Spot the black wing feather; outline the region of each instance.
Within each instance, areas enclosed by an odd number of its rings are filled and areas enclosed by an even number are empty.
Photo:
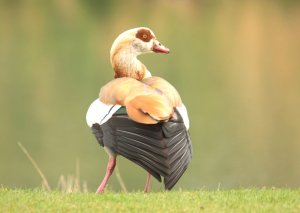
[[[105,123],[100,126],[99,124],[95,124],[92,126],[92,130],[100,145],[108,148],[112,151],[130,160],[143,168],[159,181],[160,181],[163,176],[165,188],[171,190],[183,174],[192,158],[192,151],[191,140],[188,132],[178,111],[175,108],[175,116],[167,122],[159,122],[158,124],[150,125],[138,123],[131,120],[126,114],[117,112]]]

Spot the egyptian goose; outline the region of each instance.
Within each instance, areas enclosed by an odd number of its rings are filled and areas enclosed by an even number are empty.
[[[109,156],[105,177],[96,191],[99,193],[103,192],[114,169],[116,164],[116,156],[120,155],[135,163],[145,169],[148,173],[144,191],[148,192],[150,188],[151,176],[154,176],[160,183],[163,176],[165,189],[170,190],[177,182],[185,171],[192,157],[192,153],[191,140],[188,132],[189,122],[187,112],[176,89],[169,83],[165,80],[159,77],[152,77],[150,72],[142,62],[137,59],[138,55],[151,52],[160,53],[169,53],[169,49],[163,46],[156,38],[153,32],[149,28],[143,27],[128,30],[124,32],[117,37],[112,46],[110,53],[110,59],[115,75],[115,79],[103,86],[100,91],[99,98],[94,101],[90,106],[86,116],[87,122],[100,145],[105,149]]]

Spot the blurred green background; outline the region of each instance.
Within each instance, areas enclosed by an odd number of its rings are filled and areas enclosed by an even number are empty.
[[[151,72],[168,80],[178,89],[188,109],[191,122],[190,131],[193,143],[194,156],[189,168],[176,187],[185,189],[210,188],[231,188],[255,186],[300,187],[300,1],[241,1],[143,0],[113,1],[87,0],[55,0],[51,1],[31,0],[1,0],[0,6],[0,185],[12,187],[40,187],[41,179],[16,142],[21,142],[28,150],[48,179],[52,187],[56,186],[60,175],[74,174],[76,161],[80,161],[80,178],[87,181],[89,191],[94,191],[103,177],[106,167],[107,155],[98,145],[85,121],[85,114],[91,102],[97,98],[100,87],[112,79],[113,75],[109,60],[109,51],[112,43],[118,34],[128,29],[139,26],[146,26],[151,28],[162,43],[171,49],[171,55],[150,54],[140,57]],[[140,168],[120,157],[118,161],[119,168],[127,187],[131,190],[143,189],[146,173]],[[115,175],[109,184],[113,190],[121,190]],[[162,185],[154,181],[154,190],[162,190]]]

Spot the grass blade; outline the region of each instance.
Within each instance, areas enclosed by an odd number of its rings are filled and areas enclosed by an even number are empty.
[[[18,144],[20,148],[30,161],[42,179],[43,185],[44,188],[48,191],[52,190],[51,189],[47,180],[45,176],[41,170],[38,166],[37,164],[26,149],[21,143],[22,142],[18,142]]]
[[[127,193],[127,189],[123,180],[121,176],[117,165],[116,164],[115,170],[115,174],[120,185],[123,191]]]

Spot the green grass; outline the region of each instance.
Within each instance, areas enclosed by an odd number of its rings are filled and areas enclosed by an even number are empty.
[[[268,212],[272,213],[277,212],[282,212],[286,213],[291,212],[300,212],[300,190],[280,189],[252,189],[224,190],[210,191],[206,190],[192,191],[182,191],[160,192],[145,194],[141,192],[121,193],[107,192],[103,194],[99,195],[92,193],[64,193],[56,191],[48,192],[37,190],[28,190],[10,189],[2,188],[0,191],[0,212],[20,212],[24,213],[29,212],[86,212],[90,213],[95,212],[99,213],[103,212],[107,212],[111,213],[116,212],[137,212],[141,213],[148,212],[225,212]]]

